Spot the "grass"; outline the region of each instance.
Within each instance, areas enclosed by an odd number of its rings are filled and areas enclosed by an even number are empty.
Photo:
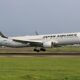
[[[79,56],[75,57],[70,57],[72,56],[66,57],[65,56],[63,57],[56,56],[58,57],[53,56],[55,57],[28,57],[22,58],[20,57],[16,58],[12,58],[6,57],[8,58],[4,57],[6,58],[0,58],[0,80],[80,80],[80,58]]]
[[[72,46],[74,47],[64,47],[52,48],[53,49],[49,48],[46,50],[49,52],[80,52],[80,47],[76,47]]]

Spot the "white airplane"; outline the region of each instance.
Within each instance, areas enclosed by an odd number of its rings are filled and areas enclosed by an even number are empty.
[[[12,37],[8,37],[4,36],[0,31],[0,46],[15,47],[35,47],[34,50],[35,51],[39,52],[40,51],[46,51],[45,47],[46,49],[47,47],[50,48],[59,46],[64,45],[79,44],[80,44],[80,32],[74,33],[68,33],[54,34],[38,35],[24,36]]]

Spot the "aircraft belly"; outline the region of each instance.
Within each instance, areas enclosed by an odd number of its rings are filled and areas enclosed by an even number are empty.
[[[28,44],[18,43],[20,42],[15,42],[11,40],[6,40],[8,41],[4,41],[3,45],[2,43],[3,46],[12,47],[24,47],[28,46]]]
[[[30,45],[26,44],[15,42],[11,42],[13,43],[8,44],[8,46],[13,47],[26,47]]]
[[[80,43],[80,42],[79,38],[65,38],[61,39],[57,39],[59,45],[60,44],[76,44]]]

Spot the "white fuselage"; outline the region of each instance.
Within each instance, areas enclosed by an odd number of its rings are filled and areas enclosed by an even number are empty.
[[[52,44],[53,46],[56,45],[63,45],[76,44],[80,44],[80,33],[79,32],[77,33],[67,33],[55,34],[41,35],[26,36],[13,37],[9,37],[8,39],[6,38],[4,38],[0,37],[0,45],[3,46],[16,47],[22,47],[31,46],[27,44],[29,44],[29,42],[33,43],[31,42],[35,43],[34,42],[37,44],[37,43],[41,43],[41,46],[39,45],[37,45],[38,47],[51,47]],[[13,39],[22,41],[23,42],[19,42],[17,41],[18,42],[13,41]],[[36,46],[34,45],[33,45],[34,47]],[[25,42],[27,43],[22,43]]]
[[[77,33],[67,33],[55,34],[41,35],[25,36],[17,37],[11,37],[11,39],[14,39],[28,41],[32,41],[37,42],[35,41],[40,42],[44,42],[42,43],[46,42],[51,41],[56,44],[58,45],[62,45],[66,44],[64,45],[69,44],[79,44],[80,42],[80,33],[79,32]]]

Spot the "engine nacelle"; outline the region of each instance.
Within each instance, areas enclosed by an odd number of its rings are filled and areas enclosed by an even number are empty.
[[[50,41],[45,42],[43,43],[43,47],[48,48],[50,48],[54,46],[54,43]]]

